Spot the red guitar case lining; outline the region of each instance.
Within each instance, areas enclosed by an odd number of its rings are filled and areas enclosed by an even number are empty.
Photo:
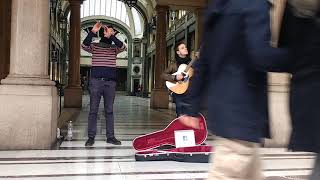
[[[206,140],[207,136],[207,128],[206,123],[204,117],[200,114],[199,120],[199,124],[200,128],[196,129],[186,126],[180,122],[179,118],[174,119],[165,129],[137,137],[133,140],[133,147],[138,151],[147,150],[151,149],[165,145],[170,145],[175,146],[174,131],[183,130],[193,130],[195,134],[195,144],[197,145],[201,144]]]
[[[181,123],[179,118],[174,119],[165,129],[151,133],[141,136],[136,137],[133,141],[133,146],[137,151],[134,158],[138,161],[160,161],[167,160],[185,162],[193,162],[206,163],[209,161],[209,157],[212,153],[212,147],[207,145],[200,145],[205,141],[207,137],[207,128],[205,118],[200,114],[199,118],[199,122],[200,128],[196,129],[186,126]],[[195,142],[196,146],[175,148],[174,132],[179,130],[193,130],[195,134]],[[167,149],[160,149],[165,146],[170,147],[174,147]]]

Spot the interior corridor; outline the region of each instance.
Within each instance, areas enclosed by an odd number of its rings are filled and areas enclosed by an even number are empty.
[[[202,179],[206,178],[209,163],[193,163],[166,161],[136,162],[134,158],[135,151],[132,147],[132,141],[136,136],[162,129],[175,117],[174,108],[154,110],[149,107],[150,102],[148,98],[144,98],[117,94],[114,107],[115,111],[115,134],[122,142],[121,146],[110,145],[105,142],[105,121],[103,113],[103,102],[101,102],[98,118],[98,133],[93,148],[86,149],[84,146],[86,139],[87,120],[89,108],[89,98],[87,95],[83,97],[83,108],[76,122],[74,122],[73,141],[64,141],[59,145],[57,149],[47,150],[5,151],[0,151],[0,179],[37,179],[41,180],[52,179],[88,179],[92,180],[101,179],[105,180],[152,179]],[[308,153],[296,153],[286,152],[285,149],[261,148],[264,173],[267,180],[299,180],[306,179],[306,175],[309,174],[312,166],[313,155]],[[210,135],[205,143],[211,143],[214,137]]]

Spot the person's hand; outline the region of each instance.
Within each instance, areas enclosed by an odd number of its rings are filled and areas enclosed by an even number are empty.
[[[105,30],[105,34],[104,32],[105,37],[109,38],[113,35],[115,35],[115,31],[111,28],[106,27]]]
[[[97,22],[93,27],[91,31],[94,33],[97,33],[100,29],[102,25],[100,22]]]
[[[179,81],[180,81],[185,77],[181,74],[177,74],[176,76],[176,80]]]
[[[115,33],[114,29],[110,28],[107,29],[109,30],[111,35],[115,35],[116,31]]]
[[[199,118],[185,115],[183,115],[179,117],[180,122],[185,125],[189,127],[191,127],[195,129],[200,129]]]
[[[200,52],[198,51],[196,52],[195,53],[195,58],[198,59],[200,58]]]

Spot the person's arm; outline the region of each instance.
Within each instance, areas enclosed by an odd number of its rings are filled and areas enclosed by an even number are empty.
[[[124,46],[123,42],[120,41],[115,35],[111,35],[110,38],[118,48],[124,48]]]
[[[265,72],[269,71],[280,72],[287,72],[289,68],[288,53],[286,49],[275,48],[271,47],[270,43],[271,37],[270,20],[270,16],[269,12],[270,10],[270,6],[267,1],[256,0],[252,0],[247,7],[244,12],[244,22],[245,28],[244,32],[250,63],[256,70]]]
[[[90,53],[92,53],[92,49],[91,45],[92,39],[95,35],[95,33],[91,31],[90,31],[87,36],[84,40],[81,45],[82,49]]]
[[[188,90],[188,92],[182,102],[182,105],[184,109],[184,113],[185,113],[183,116],[179,117],[180,122],[185,125],[194,128],[198,129],[200,128],[199,121],[199,116],[201,105],[201,100],[203,97],[203,93],[205,92],[205,88],[207,88],[205,85],[208,80],[207,77],[209,64],[208,63],[208,59],[204,58],[205,52],[202,52],[203,56],[200,57],[196,62],[193,67],[194,69],[194,74],[191,85]]]
[[[126,47],[123,42],[120,41],[115,35],[111,35],[110,37],[110,41],[111,39],[117,47],[116,50],[116,52],[117,54],[122,52],[127,49],[126,48]]]
[[[87,37],[86,37],[81,45],[82,49],[90,53],[92,53],[92,47],[91,45],[92,39],[100,29],[101,28],[101,24],[102,23],[98,22],[93,26],[92,30],[88,33]]]
[[[174,73],[175,65],[176,67],[175,63],[171,63],[165,70],[161,75],[161,78],[167,81],[174,82],[176,82],[176,78],[175,80],[176,76],[171,74]]]
[[[208,79],[208,71],[210,66],[208,62],[208,57],[205,56],[206,52],[203,52],[203,56],[202,56],[194,63],[193,68],[194,74],[192,80],[192,82],[188,89],[188,92],[182,103],[185,110],[184,110],[186,115],[195,117],[199,116],[199,114],[201,106],[201,101],[203,97],[203,92],[204,94],[206,87],[207,89],[206,85],[210,79]]]

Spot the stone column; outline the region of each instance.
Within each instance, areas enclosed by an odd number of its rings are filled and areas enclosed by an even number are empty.
[[[289,141],[291,130],[291,123],[289,111],[289,90],[290,74],[284,73],[268,73],[269,95],[268,93],[269,101],[269,122],[271,130],[271,139],[265,140],[264,147],[286,147]]]
[[[204,22],[204,17],[203,12],[205,11],[201,8],[199,9],[195,9],[194,12],[196,19],[195,37],[195,51],[197,51],[200,47],[202,39],[203,30]]]
[[[80,6],[83,0],[69,0],[71,13],[70,18],[70,23],[69,46],[69,58],[68,81],[68,85],[64,92],[64,107],[69,108],[81,108],[82,106],[82,90],[80,84],[80,29],[81,31],[80,24],[81,24],[80,19]]]
[[[155,69],[154,88],[151,93],[151,97],[150,104],[151,108],[168,108],[169,101],[169,97],[168,90],[165,88],[164,81],[161,77],[161,73],[164,71],[166,62],[166,33],[167,21],[166,14],[167,16],[168,7],[166,6],[156,6],[157,17],[156,26],[156,50]]]
[[[11,34],[10,59],[10,72],[6,79],[1,80],[0,91],[0,149],[49,149],[56,138],[56,134],[58,107],[57,91],[54,82],[49,79],[48,72],[49,24],[49,1],[39,0],[12,0]]]
[[[10,25],[11,19],[11,0],[6,0],[8,1],[0,1],[0,22],[1,26],[0,27],[0,80],[4,78],[9,74],[10,58],[10,43],[11,23]]]
[[[185,16],[184,27],[184,40],[185,38],[184,42],[188,49],[189,53],[190,56],[191,52],[191,48],[192,47],[188,46],[192,44],[188,44],[189,33],[188,22],[188,17],[187,17],[188,15]],[[175,47],[174,45],[173,47]],[[175,51],[174,52],[175,54]]]

